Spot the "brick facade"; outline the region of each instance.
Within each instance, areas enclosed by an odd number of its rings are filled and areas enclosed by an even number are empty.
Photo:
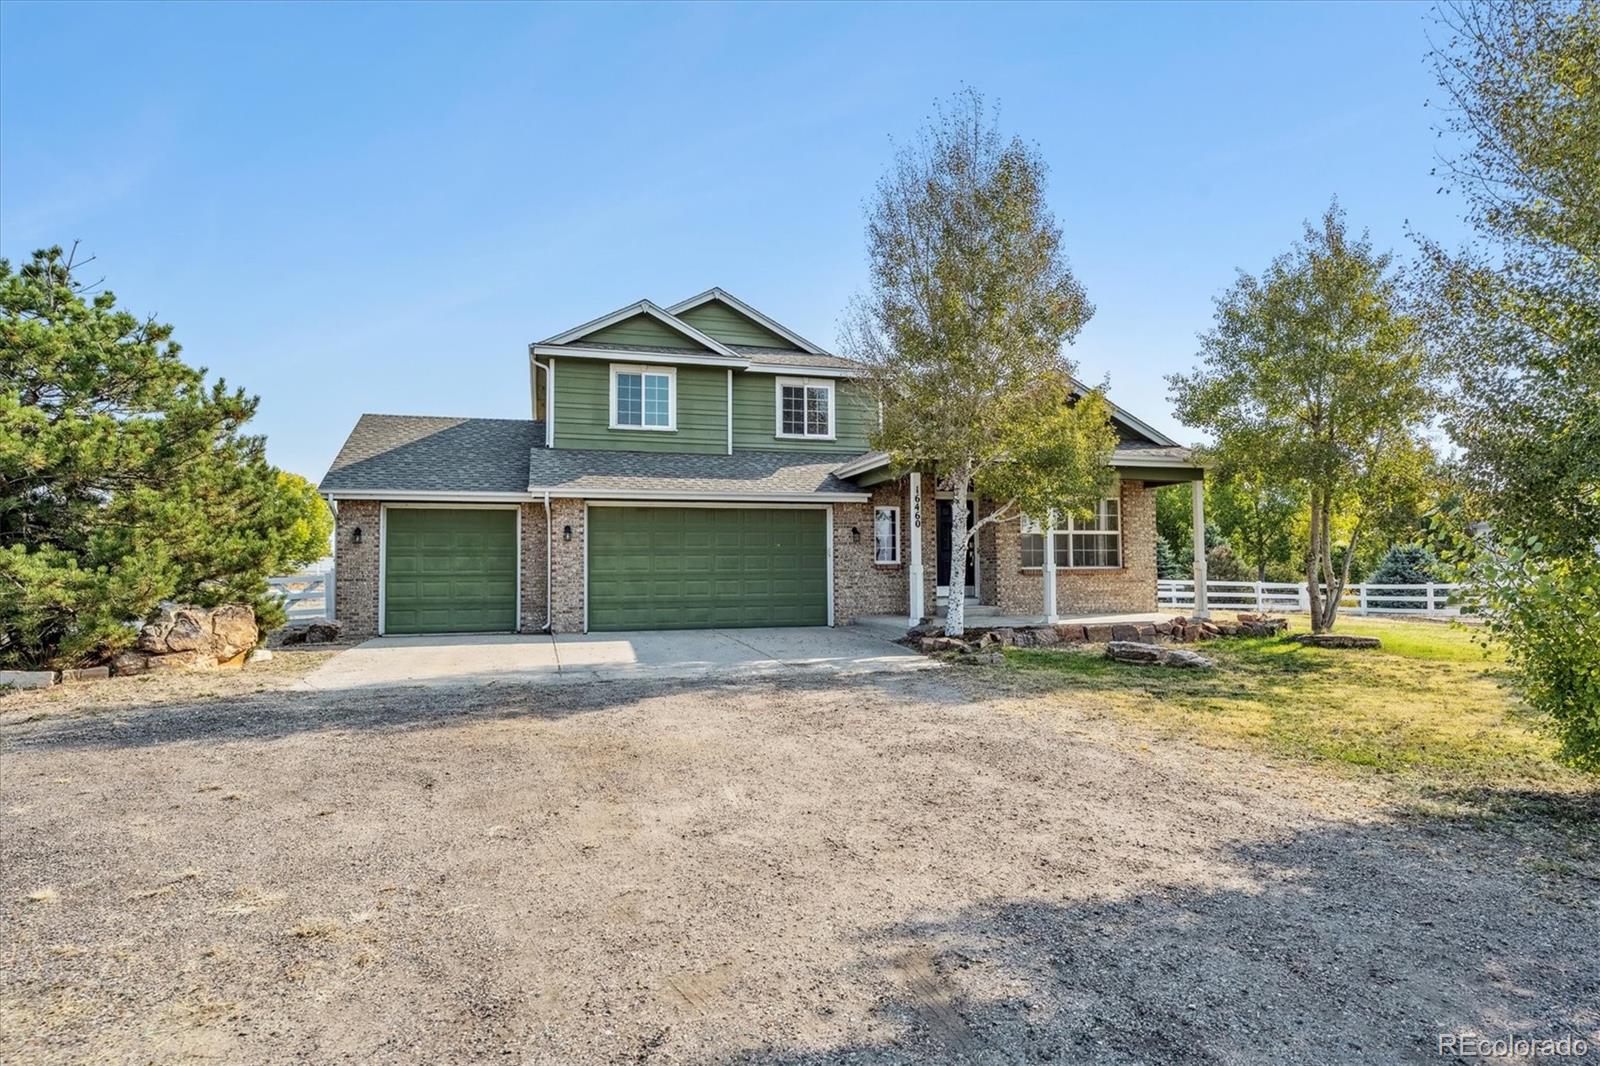
[[[909,477],[873,487],[870,502],[833,504],[834,624],[847,624],[867,615],[903,616],[907,613],[911,538],[917,534],[910,508]],[[1112,570],[1057,570],[1058,610],[1061,614],[1150,612],[1156,609],[1154,490],[1135,480],[1121,485],[1122,567]],[[377,501],[339,501],[336,525],[336,614],[349,636],[376,636],[379,621],[380,505]],[[584,628],[586,508],[582,499],[551,500],[550,621],[554,633],[577,633]],[[990,526],[978,534],[980,602],[997,606],[1002,613],[1026,616],[1042,612],[1042,571],[1020,568],[1020,523],[1013,519]],[[539,632],[546,626],[546,519],[543,501],[521,505],[521,631]],[[923,475],[921,538],[924,574],[924,611],[936,614],[937,546],[936,507],[933,478]],[[878,565],[874,559],[874,507],[891,505],[900,509],[900,562]],[[362,544],[354,544],[355,529],[362,529]],[[569,526],[573,539],[563,539]]]
[[[342,623],[345,635],[357,637],[375,636],[378,631],[381,507],[378,501],[342,500],[338,502],[335,529],[335,618]],[[361,529],[361,544],[355,544],[355,532]]]
[[[874,486],[868,503],[842,503],[833,505],[834,624],[844,625],[866,615],[905,615],[908,610],[908,576],[910,556],[909,487],[906,478]],[[899,508],[899,562],[892,564],[880,564],[875,561],[875,510],[878,506]]]
[[[1155,562],[1155,490],[1138,481],[1122,481],[1120,499],[1122,539],[1122,567],[1114,569],[1057,569],[1057,612],[1062,615],[1104,613],[1138,613],[1158,610]],[[996,549],[997,606],[1003,613],[1024,616],[1043,612],[1043,577],[1041,569],[1023,569],[1020,564],[1020,520],[1013,518],[997,524]]]
[[[521,533],[520,556],[521,586],[519,592],[521,600],[520,631],[525,633],[540,632],[546,628],[546,518],[543,502],[521,505]]]
[[[585,625],[585,565],[586,509],[584,501],[579,499],[553,499],[551,503],[551,631],[557,633],[582,633]],[[571,540],[566,540],[566,529],[573,531]]]

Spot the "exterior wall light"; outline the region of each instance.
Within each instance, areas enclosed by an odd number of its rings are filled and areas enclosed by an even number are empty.
[[[354,529],[352,536],[352,543],[359,546],[362,542],[363,538],[363,529],[359,526]]]
[[[570,542],[573,538],[573,531],[571,525],[565,525],[563,531],[563,540],[566,542]]]
[[[852,527],[850,531],[850,535],[853,543],[860,543],[860,532],[858,527]]]

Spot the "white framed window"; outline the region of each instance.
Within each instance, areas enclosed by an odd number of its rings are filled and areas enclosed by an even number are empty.
[[[900,509],[896,507],[875,507],[874,512],[874,561],[878,564],[898,564],[900,560]]]
[[[832,440],[835,436],[834,382],[826,379],[814,379],[779,377],[776,381],[776,437],[783,438]]]
[[[1120,501],[1112,496],[1098,501],[1092,518],[1084,521],[1069,515],[1064,527],[1053,530],[1049,537],[1056,567],[1074,569],[1115,569],[1121,567]],[[1041,569],[1045,563],[1045,533],[1038,523],[1024,516],[1021,523],[1021,568],[1026,569]]]
[[[675,368],[669,367],[612,364],[610,368],[610,428],[617,429],[675,431],[676,389]]]
[[[1021,567],[1025,569],[1043,568],[1044,563],[1044,531],[1036,521],[1024,515],[1021,521]]]

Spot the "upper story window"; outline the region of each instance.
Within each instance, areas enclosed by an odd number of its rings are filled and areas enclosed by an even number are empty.
[[[611,365],[611,381],[610,426],[614,429],[675,430],[676,401],[675,369],[670,367]]]
[[[777,381],[777,437],[833,440],[835,436],[834,413],[834,382],[827,380],[779,377]]]

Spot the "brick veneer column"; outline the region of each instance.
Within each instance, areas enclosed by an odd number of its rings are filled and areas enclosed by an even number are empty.
[[[540,502],[521,505],[520,580],[521,632],[538,632],[546,628],[546,520],[544,504]]]
[[[557,633],[578,633],[584,630],[584,608],[586,513],[584,501],[577,499],[553,499],[551,503],[551,573],[550,577],[552,610],[551,631]],[[564,539],[566,527],[571,527],[573,535],[570,541]]]
[[[362,637],[377,635],[379,614],[379,579],[381,522],[379,501],[338,500],[335,533],[335,618],[343,624],[345,635]],[[354,541],[354,533],[359,527],[363,539],[358,546]]]

